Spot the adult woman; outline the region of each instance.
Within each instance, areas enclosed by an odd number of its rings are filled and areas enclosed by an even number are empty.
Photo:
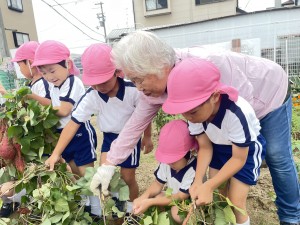
[[[169,73],[180,59],[195,56],[208,60],[217,66],[221,73],[221,82],[234,87],[239,90],[239,95],[245,98],[253,107],[262,127],[261,131],[267,142],[267,151],[266,160],[272,176],[274,188],[277,196],[276,202],[278,209],[278,214],[281,224],[300,224],[300,195],[298,178],[291,150],[290,124],[291,118],[291,99],[288,90],[288,76],[279,65],[271,61],[261,58],[244,55],[232,52],[214,52],[198,47],[174,50],[150,32],[139,31],[123,38],[119,43],[115,45],[112,54],[115,63],[137,87],[144,95],[132,116],[123,129],[118,138],[112,145],[106,164],[98,169],[98,175],[101,179],[93,179],[91,188],[98,187],[100,183],[105,190],[113,173],[114,165],[125,159],[130,153],[131,146],[135,144],[143,131],[151,121],[167,97],[166,87]]]

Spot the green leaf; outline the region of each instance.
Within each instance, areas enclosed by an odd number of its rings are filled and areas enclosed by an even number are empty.
[[[63,222],[70,216],[70,212],[68,211],[67,211],[62,218],[62,222]]]
[[[58,123],[59,119],[56,115],[53,114],[49,114],[46,119],[46,120],[43,121],[44,128],[50,128],[54,126]]]
[[[14,125],[16,126],[12,126],[8,128],[7,133],[7,134],[9,138],[18,137],[22,134],[23,134],[23,130],[22,126],[20,126]]]
[[[158,221],[157,225],[170,225],[170,221],[168,217],[168,213],[166,212],[161,212],[158,216]]]
[[[228,205],[229,206],[226,206],[223,210],[225,216],[225,220],[228,222],[230,222],[234,224],[236,224],[236,218],[234,213],[233,212],[232,208]]]
[[[151,216],[147,216],[147,217],[143,219],[144,225],[149,225],[153,224],[152,217]]]
[[[16,175],[16,168],[14,166],[10,165],[8,167],[7,165],[8,172],[11,177],[15,177]]]
[[[167,188],[166,192],[165,190],[165,194],[167,197],[171,197],[173,192],[173,189],[171,188]]]
[[[55,216],[51,217],[50,218],[51,223],[55,223],[54,224],[59,222],[63,217],[63,214],[56,214]]]
[[[46,218],[41,225],[51,225],[51,223],[50,219]]]
[[[125,187],[120,188],[119,193],[119,200],[121,201],[125,201],[129,200],[129,190],[128,186],[123,186]]]
[[[69,207],[68,203],[65,199],[61,198],[59,199],[55,202],[55,210],[59,212],[65,212],[69,211]]]
[[[218,208],[216,208],[215,213],[215,221],[214,225],[228,225],[228,223],[225,218],[225,216],[223,210],[222,210]]]

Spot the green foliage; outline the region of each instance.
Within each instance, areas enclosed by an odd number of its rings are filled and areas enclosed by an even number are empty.
[[[176,116],[164,113],[162,110],[163,109],[160,109],[154,119],[154,123],[158,133],[159,133],[160,129],[167,123],[170,121],[175,119],[179,117],[180,116]]]
[[[39,105],[38,101],[26,99],[26,95],[31,93],[31,90],[27,87],[23,87],[18,90],[3,96],[6,100],[4,108],[0,113],[0,120],[6,121],[9,127],[7,131],[8,137],[15,140],[14,141],[22,146],[21,151],[22,155],[25,159],[25,162],[40,161],[43,154],[50,154],[58,139],[58,134],[56,134],[56,125],[58,124],[59,120],[55,113],[56,111],[52,109],[52,105],[46,106]]]

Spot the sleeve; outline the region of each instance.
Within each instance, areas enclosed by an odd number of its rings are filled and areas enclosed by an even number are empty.
[[[98,114],[101,109],[101,103],[99,102],[100,98],[98,96],[97,91],[96,91],[91,88],[89,88],[79,101],[76,106],[71,115],[71,119],[76,123],[81,123],[85,122],[91,118],[91,115],[96,114]]]
[[[82,83],[79,79],[80,78],[75,78],[73,75],[68,78],[68,79],[62,86],[60,90],[60,95],[59,100],[62,101],[68,102],[74,105],[77,103],[85,92],[84,87]]]
[[[204,128],[202,123],[193,123],[189,121],[188,122],[188,128],[190,132],[190,135],[195,136],[199,135],[205,132]]]
[[[160,163],[158,167],[154,173],[155,176],[157,181],[162,184],[165,184],[167,182],[166,169],[167,169],[165,164]]]
[[[185,174],[180,185],[179,190],[184,193],[189,194],[189,189],[193,182],[195,177],[195,169],[192,167],[191,166]]]
[[[241,147],[246,147],[250,145],[254,141],[255,141],[258,135],[255,131],[254,123],[258,122],[257,117],[256,119],[255,115],[253,111],[253,117],[250,116],[250,112],[249,115],[245,114],[240,110],[236,111],[238,112],[232,113],[230,112],[226,121],[226,125],[228,130],[228,135],[229,141],[230,141],[234,144]]]
[[[130,118],[125,125],[119,135],[117,139],[113,142],[112,142],[110,151],[108,151],[107,156],[107,160],[115,165],[119,164],[125,161],[128,157],[133,151],[136,145],[142,134],[157,113],[166,97],[166,96],[162,97],[156,101],[147,101],[147,96],[142,94],[136,108]]]
[[[51,99],[50,94],[50,87],[48,82],[44,79],[40,79],[39,81],[35,83],[31,89],[32,93],[33,93],[41,97]]]

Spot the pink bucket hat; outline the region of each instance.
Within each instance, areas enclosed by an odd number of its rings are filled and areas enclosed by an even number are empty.
[[[83,54],[81,58],[81,61],[83,69],[83,73],[82,80],[85,85],[95,85],[103,83],[107,81],[112,78],[116,70],[115,66],[111,60],[111,50],[112,50],[110,46],[106,44],[96,43],[98,44],[93,44],[86,49]]]
[[[70,55],[70,51],[69,50],[63,43],[56,41],[52,40],[48,40],[40,44],[36,51],[34,61],[32,65],[33,66],[40,66],[52,64],[55,64],[64,60],[65,60],[69,59]],[[70,60],[72,65],[71,64],[70,73],[75,75],[79,75],[80,73],[79,69],[76,67],[72,60]]]
[[[23,60],[32,60],[33,62],[35,55],[35,53],[38,47],[39,47],[39,43],[35,41],[30,41],[21,45],[17,50],[15,54],[15,57],[10,61],[13,62],[19,62]]]
[[[220,72],[216,66],[209,61],[198,58],[185,58],[173,68],[169,75],[167,84],[168,96],[162,107],[163,111],[170,114],[179,114],[184,113],[200,105],[206,101],[216,91],[220,91],[221,94],[227,94],[232,101],[237,101],[238,97],[238,92],[235,88],[225,85],[220,82]]]
[[[185,121],[181,120],[173,120],[163,126],[160,132],[159,138],[158,147],[155,153],[155,157],[159,162],[168,164],[173,163],[179,160],[185,156],[190,150],[198,148],[198,145],[194,137],[189,135],[188,125]]]

